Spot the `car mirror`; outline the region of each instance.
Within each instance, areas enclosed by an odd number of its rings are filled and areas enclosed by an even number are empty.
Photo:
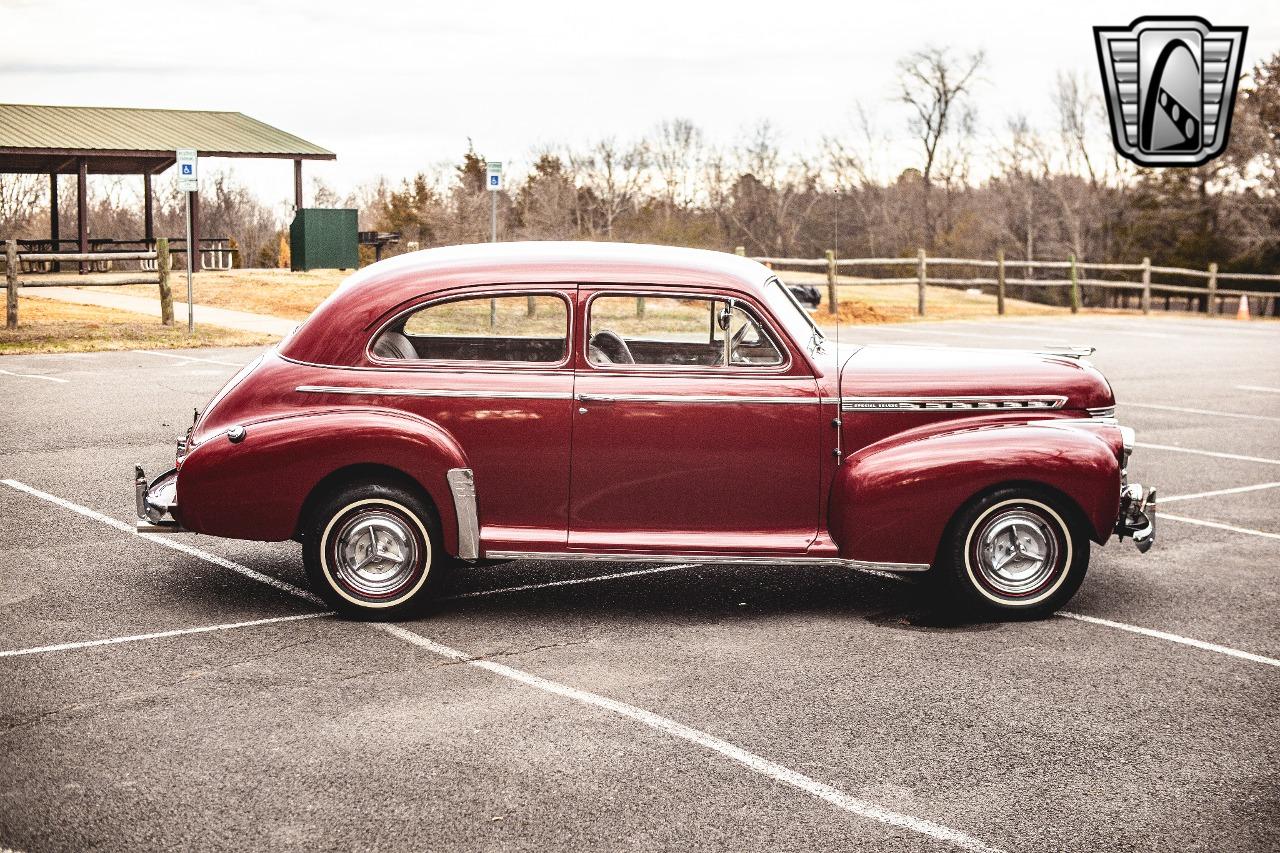
[[[730,326],[733,315],[735,300],[728,300],[717,316],[717,325],[721,331],[727,331]]]

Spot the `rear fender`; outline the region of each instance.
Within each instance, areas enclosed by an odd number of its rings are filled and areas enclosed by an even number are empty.
[[[1020,483],[1049,488],[1074,502],[1084,516],[1091,538],[1101,543],[1110,536],[1119,507],[1120,465],[1113,437],[1093,424],[1073,425],[1069,420],[1059,419],[933,433],[907,441],[878,443],[851,455],[837,472],[830,501],[829,522],[831,533],[843,557],[874,562],[932,563],[946,526],[960,507],[978,494],[1005,483]]]
[[[294,537],[305,501],[318,484],[330,474],[352,466],[379,465],[401,472],[422,487],[438,509],[446,551],[457,554],[458,526],[447,471],[470,466],[454,438],[437,424],[407,413],[363,408],[316,411],[245,424],[245,438],[235,444],[224,434],[213,435],[197,446],[179,463],[177,503],[183,526],[192,531],[231,538],[278,541]]]

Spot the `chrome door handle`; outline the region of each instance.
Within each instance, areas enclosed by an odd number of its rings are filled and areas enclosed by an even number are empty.
[[[589,402],[604,403],[615,402],[617,398],[609,396],[587,395],[579,395],[577,398],[579,402],[585,403]]]

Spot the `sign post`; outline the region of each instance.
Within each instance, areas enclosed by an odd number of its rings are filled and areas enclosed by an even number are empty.
[[[188,335],[194,334],[193,286],[192,282],[193,268],[193,259],[198,250],[192,243],[192,224],[191,195],[199,189],[198,164],[198,156],[196,149],[179,149],[175,151],[178,170],[178,190],[186,194],[186,265],[188,320]]]
[[[491,242],[496,242],[496,209],[497,193],[502,189],[502,163],[498,161],[486,161],[486,188],[491,194]]]

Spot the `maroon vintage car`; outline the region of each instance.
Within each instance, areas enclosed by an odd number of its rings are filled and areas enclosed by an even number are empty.
[[[1128,535],[1145,552],[1154,536],[1154,493],[1125,481],[1133,431],[1116,425],[1111,387],[1079,353],[833,345],[772,270],[741,257],[707,251],[599,243],[512,243],[432,249],[378,263],[350,277],[288,338],[244,368],[215,396],[178,446],[177,467],[152,483],[137,469],[138,528],[260,540],[299,540],[314,589],[339,611],[367,616],[400,614],[426,599],[445,568],[480,560],[543,559],[841,566],[903,572],[933,571],[960,605],[994,614],[1044,615],[1066,603],[1084,579],[1092,542]]]

